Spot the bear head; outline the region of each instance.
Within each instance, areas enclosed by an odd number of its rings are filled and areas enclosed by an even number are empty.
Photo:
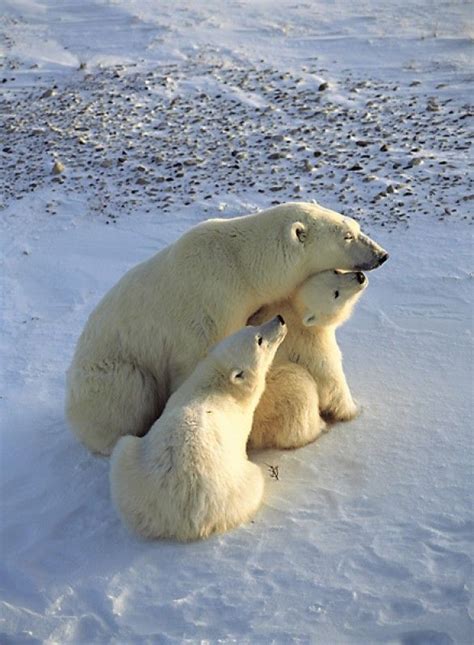
[[[304,312],[302,321],[305,326],[317,326],[321,327],[330,326],[339,326],[349,318],[353,308],[368,284],[368,280],[363,272],[342,272],[337,269],[316,274],[307,279],[299,289],[296,296],[301,308]]]
[[[202,378],[206,373],[207,387],[230,396],[239,402],[247,404],[253,402],[255,407],[264,389],[266,373],[270,367],[277,350],[285,337],[287,332],[286,324],[281,316],[276,316],[269,321],[259,326],[247,326],[218,343],[209,353],[207,357],[202,363],[200,369]]]
[[[286,234],[289,238],[292,250],[295,254],[299,253],[304,270],[310,273],[337,268],[349,271],[358,271],[375,269],[388,259],[388,254],[384,249],[362,232],[358,223],[354,220],[316,204],[304,203],[294,203],[275,208],[285,209],[290,218],[286,222]]]

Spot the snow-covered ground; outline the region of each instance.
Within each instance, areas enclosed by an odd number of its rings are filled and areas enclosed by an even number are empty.
[[[474,196],[469,134],[472,115],[472,4],[458,0],[384,0],[194,2],[154,0],[0,0],[0,27],[4,57],[0,80],[2,302],[0,323],[2,359],[0,641],[66,643],[213,642],[463,644],[473,642],[472,567],[472,421],[473,417],[472,328],[472,229],[469,209]],[[359,219],[367,232],[391,252],[391,261],[370,275],[370,285],[354,316],[339,334],[349,380],[364,412],[355,422],[338,425],[314,444],[298,451],[251,455],[268,472],[265,504],[251,525],[201,543],[143,542],[126,532],[110,504],[107,460],[90,456],[69,433],[63,416],[64,374],[87,315],[110,286],[132,265],[145,259],[205,217],[234,215],[292,199],[313,199]],[[273,479],[267,465],[279,466],[279,480]],[[55,160],[64,165],[64,172],[51,174]]]

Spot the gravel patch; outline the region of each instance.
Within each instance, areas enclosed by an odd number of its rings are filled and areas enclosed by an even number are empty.
[[[124,214],[132,214],[138,209],[159,213],[200,203],[207,215],[224,211],[236,196],[247,203],[277,204],[285,201],[316,199],[362,221],[390,227],[409,223],[414,216],[470,220],[467,203],[474,198],[470,128],[474,109],[450,96],[448,85],[440,84],[436,97],[423,90],[423,83],[409,78],[405,84],[357,77],[352,72],[337,81],[320,82],[326,72],[315,66],[304,67],[299,75],[268,66],[218,59],[215,51],[200,48],[192,57],[180,63],[138,70],[136,65],[120,65],[89,71],[83,66],[59,85],[9,91],[9,81],[14,80],[15,63],[7,60],[0,97],[2,126],[1,166],[3,206],[49,183],[56,192],[87,194],[89,211],[112,222]]]

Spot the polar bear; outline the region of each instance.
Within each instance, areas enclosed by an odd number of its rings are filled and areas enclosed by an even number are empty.
[[[266,306],[250,318],[249,324],[260,324],[278,312],[284,317],[288,325],[288,335],[278,351],[272,368],[267,376],[267,383],[264,394],[255,413],[253,426],[249,441],[249,448],[296,448],[313,441],[326,429],[324,418],[334,421],[348,421],[359,413],[351,395],[342,366],[342,356],[336,338],[336,328],[343,324],[351,315],[353,308],[368,284],[368,278],[361,272],[341,272],[337,270],[322,272],[308,278],[292,297]]]
[[[314,204],[289,203],[255,214],[227,220],[215,219],[202,222],[150,259],[131,270],[110,290],[92,313],[79,340],[67,379],[66,414],[74,433],[92,451],[109,455],[119,437],[128,434],[143,436],[159,416],[168,398],[181,384],[212,345],[244,326],[250,315],[264,304],[286,297],[311,274],[333,268],[350,270],[376,268],[389,257],[386,251],[361,232],[358,224],[353,220]]]
[[[264,483],[260,468],[247,460],[246,443],[251,429],[254,410],[264,389],[266,373],[287,331],[284,319],[278,316],[258,327],[246,327],[220,342],[197,366],[192,374],[170,398],[162,414],[144,438],[127,436],[120,439],[112,453],[110,475],[112,499],[122,518],[129,528],[147,538],[174,538],[185,541],[206,537],[215,532],[222,532],[249,520],[257,510],[262,500]]]

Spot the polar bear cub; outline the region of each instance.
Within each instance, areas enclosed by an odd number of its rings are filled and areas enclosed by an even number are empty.
[[[350,392],[342,366],[342,355],[336,339],[336,329],[350,317],[354,306],[369,282],[363,272],[342,272],[335,270],[318,273],[307,279],[292,297],[262,308],[248,320],[252,324],[259,324],[278,311],[288,323],[288,335],[278,351],[272,368],[267,376],[267,386],[255,413],[253,426],[248,447],[257,448],[271,447],[296,448],[315,440],[325,428],[325,423],[321,415],[334,421],[352,420],[359,412]]]
[[[283,317],[277,316],[259,327],[246,327],[221,342],[200,362],[191,375],[170,398],[162,415],[144,438],[129,436],[120,439],[112,454],[110,476],[112,499],[122,518],[129,528],[148,538],[174,538],[185,541],[206,537],[213,533],[225,531],[250,519],[258,509],[263,495],[264,481],[260,468],[247,460],[246,443],[251,430],[253,414],[264,389],[266,374],[287,330]]]

